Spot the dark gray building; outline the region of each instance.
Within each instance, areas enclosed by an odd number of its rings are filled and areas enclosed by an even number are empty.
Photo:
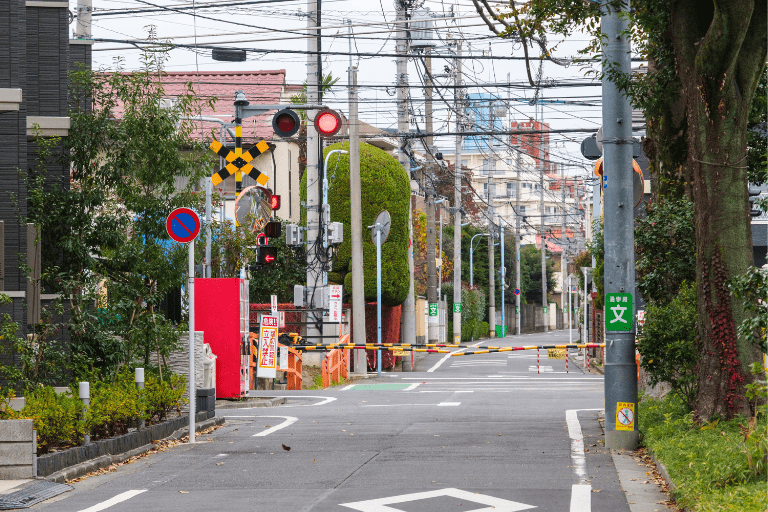
[[[3,308],[21,327],[21,336],[30,332],[30,325],[39,320],[41,305],[54,298],[28,277],[24,266],[40,272],[40,253],[34,226],[23,223],[27,213],[27,189],[18,172],[25,172],[36,165],[37,137],[67,136],[70,124],[68,113],[68,71],[78,61],[90,67],[92,41],[85,39],[69,40],[70,14],[67,1],[39,0],[0,0],[0,148],[0,274],[0,292],[13,298],[13,305]],[[48,166],[49,177],[68,185],[70,178],[68,166]]]

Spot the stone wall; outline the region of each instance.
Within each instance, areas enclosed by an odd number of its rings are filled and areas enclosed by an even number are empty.
[[[29,419],[22,420],[0,420],[0,480],[27,479],[36,477],[36,432],[33,426],[33,420]]]
[[[168,358],[168,366],[175,374],[182,375],[188,378],[189,358],[189,338],[188,334],[183,334],[180,339],[180,350],[171,353]],[[195,389],[202,389],[204,372],[203,364],[204,350],[204,333],[201,331],[195,331]],[[189,411],[188,403],[181,407],[181,411],[185,413]]]

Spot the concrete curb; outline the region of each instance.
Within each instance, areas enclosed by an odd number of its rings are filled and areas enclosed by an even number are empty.
[[[569,353],[568,357],[572,364],[580,369],[585,372],[586,372],[583,362],[577,361],[575,358],[575,356]],[[598,365],[594,365],[590,363],[590,372],[594,372],[599,374],[604,375],[604,368]],[[592,360],[592,358],[589,359]]]
[[[58,483],[65,483],[66,480],[71,480],[92,472],[126,460],[130,458],[147,452],[155,448],[156,444],[148,444],[121,454],[113,455],[105,455],[64,469],[47,476],[42,479]],[[224,418],[216,416],[207,420],[201,422],[197,422],[195,430],[200,431],[216,425],[220,425],[225,422]],[[188,428],[181,428],[162,440],[177,440],[182,438],[188,434]]]
[[[260,398],[258,402],[255,401],[250,403],[246,402],[238,402],[216,405],[215,409],[219,410],[234,409],[247,409],[259,407],[275,407],[287,403],[287,398],[283,397],[275,397],[273,398]]]

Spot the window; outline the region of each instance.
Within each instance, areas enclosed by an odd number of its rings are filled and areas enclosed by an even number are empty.
[[[526,208],[523,204],[523,206],[520,206],[520,210],[519,213],[521,214],[525,214],[526,210]]]
[[[514,183],[508,182],[506,185],[506,191],[508,196],[510,196],[514,195],[516,191],[515,188],[516,188]]]
[[[523,189],[531,189],[532,187],[531,183],[523,183],[522,186]]]
[[[468,169],[469,165],[469,161],[468,160],[462,159],[461,164],[462,168],[467,167]]]
[[[490,168],[490,163],[489,159],[483,159],[483,166],[482,168],[483,172],[487,174]]]
[[[488,183],[483,183],[483,195],[486,197],[488,197]]]
[[[511,168],[513,164],[513,159],[511,158],[507,158],[506,161],[507,166]]]

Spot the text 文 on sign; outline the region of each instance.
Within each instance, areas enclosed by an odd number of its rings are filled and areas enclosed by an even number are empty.
[[[605,301],[605,327],[606,331],[629,331],[633,329],[634,325],[634,311],[632,294],[628,293],[607,293]]]

